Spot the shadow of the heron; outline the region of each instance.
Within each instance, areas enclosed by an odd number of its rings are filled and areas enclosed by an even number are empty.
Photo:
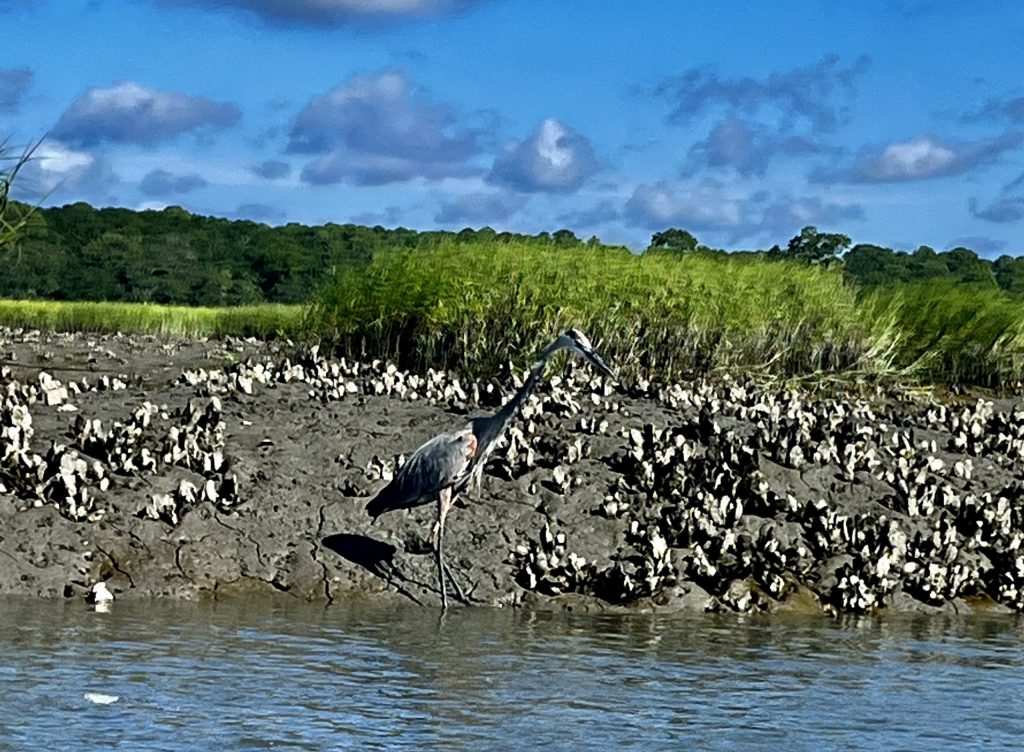
[[[345,559],[365,569],[372,574],[386,581],[389,586],[395,587],[396,591],[419,605],[423,605],[419,599],[403,585],[437,591],[436,588],[407,576],[393,563],[397,548],[390,544],[364,535],[339,533],[327,536],[321,540],[322,545]]]

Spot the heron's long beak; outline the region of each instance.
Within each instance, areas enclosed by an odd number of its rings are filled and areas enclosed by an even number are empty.
[[[597,353],[590,349],[586,354],[587,359],[601,372],[610,378],[615,379],[616,375]]]

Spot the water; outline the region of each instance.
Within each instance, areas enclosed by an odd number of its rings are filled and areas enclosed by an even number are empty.
[[[1024,626],[1014,618],[964,620],[897,617],[841,623],[719,616],[601,617],[454,609],[439,627],[435,612],[417,608],[152,605],[116,603],[110,614],[95,614],[81,604],[7,603],[0,609],[0,750],[252,750],[443,749],[448,750],[731,749],[856,750],[1020,749],[1024,731]]]

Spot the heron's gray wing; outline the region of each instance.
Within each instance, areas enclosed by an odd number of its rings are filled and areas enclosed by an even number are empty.
[[[442,488],[452,486],[461,481],[468,474],[471,461],[476,449],[476,438],[468,426],[457,431],[444,433],[432,438],[415,451],[392,480],[367,506],[367,511],[375,517],[389,510],[413,507],[431,501]]]
[[[431,439],[418,449],[402,468],[400,474],[404,475],[419,488],[423,488],[428,493],[437,491],[454,483],[466,474],[476,448],[476,441],[469,426],[460,430],[441,434]]]

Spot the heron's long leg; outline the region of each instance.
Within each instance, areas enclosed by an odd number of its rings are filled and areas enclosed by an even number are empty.
[[[451,488],[444,488],[439,492],[438,501],[438,518],[436,528],[436,539],[435,546],[437,562],[439,588],[441,592],[442,604],[442,611],[447,611],[447,598],[445,578],[447,567],[443,558],[443,545],[444,523],[448,510],[451,505]]]
[[[443,558],[442,551],[443,525],[448,512],[453,505],[451,489],[446,489],[439,494],[438,518],[431,531],[430,540],[437,556],[438,576],[438,581],[442,596],[442,609],[447,610],[447,600],[445,578],[450,582],[456,592],[458,599],[464,604],[469,605],[470,601],[451,568]]]
[[[458,597],[461,602],[468,605],[469,602],[461,586],[450,567],[445,562],[444,569],[448,578],[455,590]]]

